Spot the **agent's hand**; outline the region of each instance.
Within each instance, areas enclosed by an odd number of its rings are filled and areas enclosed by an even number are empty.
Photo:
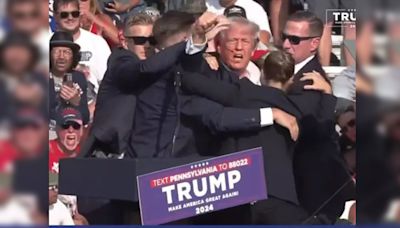
[[[309,90],[315,90],[320,91],[327,94],[332,94],[332,88],[331,86],[320,73],[319,73],[315,71],[311,72],[302,74],[305,75],[299,80],[302,81],[311,80],[313,83],[310,85],[306,85],[305,84],[304,89]]]
[[[288,129],[290,133],[291,137],[293,141],[297,141],[297,140],[299,136],[299,129],[298,124],[296,118],[292,115],[288,113],[276,108],[272,108],[272,110],[274,122],[275,123],[282,126],[283,127]]]
[[[210,29],[206,34],[206,37],[208,41],[213,40],[220,32],[229,28],[230,24],[229,20],[225,17],[226,16],[221,15],[216,18],[216,20],[217,22],[215,26]]]
[[[203,44],[209,40],[211,40],[221,31],[225,29],[229,28],[229,21],[223,16],[217,16],[216,14],[209,12],[205,12],[197,19],[192,29],[192,35],[193,43],[196,44]]]
[[[217,71],[219,69],[219,65],[218,61],[216,57],[207,53],[204,53],[203,57],[206,61],[212,70]]]

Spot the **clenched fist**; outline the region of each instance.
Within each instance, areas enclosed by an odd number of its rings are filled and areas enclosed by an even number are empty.
[[[213,39],[219,32],[229,27],[229,21],[223,16],[217,16],[216,14],[209,12],[205,12],[197,19],[193,27],[192,34],[193,43],[196,44],[201,44],[206,43],[208,39],[209,40]]]

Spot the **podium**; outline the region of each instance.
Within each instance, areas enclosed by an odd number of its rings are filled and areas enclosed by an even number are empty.
[[[62,194],[96,198],[119,200],[138,202],[137,183],[136,176],[164,169],[186,164],[206,159],[209,157],[192,156],[194,157],[176,158],[156,158],[134,159],[111,159],[89,158],[83,158],[61,159],[59,166],[60,171],[59,178],[59,193]]]
[[[59,194],[72,195],[78,196],[79,211],[85,215],[91,224],[140,224],[140,218],[138,202],[137,176],[168,168],[186,164],[206,159],[210,157],[192,156],[194,157],[176,158],[154,158],[132,159],[114,159],[92,158],[81,158],[61,159],[59,165]]]

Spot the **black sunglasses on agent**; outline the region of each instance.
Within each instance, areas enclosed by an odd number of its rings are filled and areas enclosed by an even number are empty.
[[[157,43],[154,37],[152,36],[148,37],[138,36],[124,36],[128,39],[132,39],[135,45],[143,45],[147,42],[149,42],[149,44],[153,46]]]
[[[70,14],[73,18],[78,18],[80,15],[80,11],[75,11],[69,12],[63,11],[65,12],[60,12],[60,17],[61,19],[65,19],[69,18]]]
[[[283,42],[287,39],[288,39],[290,43],[294,45],[298,45],[301,41],[319,37],[319,36],[303,37],[296,36],[294,35],[290,35],[283,33],[281,34],[282,42]]]

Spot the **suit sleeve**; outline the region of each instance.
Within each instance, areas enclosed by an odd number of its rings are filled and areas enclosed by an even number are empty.
[[[336,107],[337,99],[334,95],[328,94],[322,94],[321,99],[320,105],[321,107],[319,115],[321,119],[326,120],[330,120],[335,121],[335,111]]]
[[[336,102],[336,98],[332,96],[324,94],[318,91],[303,91],[305,92],[293,93],[289,94],[289,99],[299,108],[302,114],[302,118],[300,119],[300,123],[303,134],[308,135],[313,135],[313,137],[331,137],[334,132],[334,111]]]
[[[231,84],[216,79],[208,78],[203,75],[196,73],[190,73],[184,72],[182,79],[182,86],[186,91],[206,98],[212,100],[225,106],[236,106],[242,104],[248,106],[250,103],[255,105],[251,107],[263,108],[270,107],[278,108],[299,118],[301,115],[297,108],[287,97],[282,91],[271,87],[263,87],[255,85],[248,81],[242,81],[241,84]]]
[[[260,113],[259,109],[245,109],[229,107],[225,107],[220,104],[204,98],[196,96],[191,96],[185,98],[182,104],[182,114],[192,118],[196,121],[198,121],[204,125],[212,132],[215,134],[225,132],[246,131],[259,129],[261,128],[260,121]]]
[[[253,107],[257,107],[262,108],[266,107],[277,108],[295,116],[297,118],[301,118],[301,113],[298,108],[296,104],[293,103],[283,91],[272,87],[259,86],[255,85],[248,81],[245,81],[245,83],[242,83],[241,99],[243,99],[241,102],[247,105],[249,104]]]
[[[122,83],[135,83],[143,77],[150,75],[158,76],[155,74],[161,72],[166,70],[172,66],[178,61],[179,57],[185,53],[186,42],[182,42],[177,44],[163,50],[157,53],[145,60],[140,60],[137,56],[129,55],[125,55],[120,57],[116,60],[119,64],[113,68],[113,72],[116,76],[117,80]]]
[[[184,90],[190,93],[198,95],[214,101],[221,104],[225,106],[233,106],[236,101],[237,103],[239,96],[239,89],[237,85],[227,83],[219,80],[208,78],[201,74],[197,73],[193,73],[185,72],[182,78],[182,86]]]

